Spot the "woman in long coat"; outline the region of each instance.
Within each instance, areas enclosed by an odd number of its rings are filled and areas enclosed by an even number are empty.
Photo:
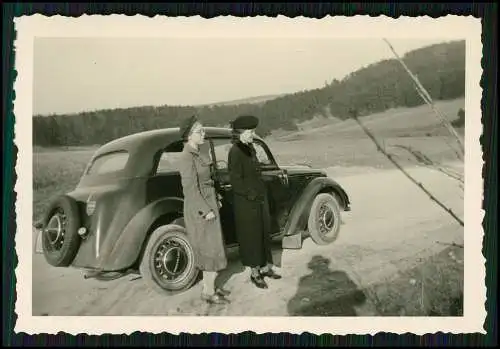
[[[219,213],[219,205],[210,170],[210,159],[199,151],[199,146],[204,143],[204,128],[194,115],[183,122],[180,128],[181,135],[185,143],[179,166],[184,196],[184,219],[188,236],[193,246],[196,266],[203,272],[203,285],[202,298],[210,303],[225,303],[229,301],[225,298],[230,292],[215,288],[215,280],[217,272],[227,267],[227,261],[224,242]]]
[[[263,278],[265,276],[275,279],[282,278],[272,270],[273,261],[271,250],[270,227],[270,213],[266,187],[261,175],[255,149],[252,144],[258,122],[257,118],[253,116],[241,116],[232,122],[234,141],[228,157],[228,167],[232,188],[234,195],[233,204],[235,219],[236,235],[238,239],[240,256],[242,264],[251,268],[250,279],[258,288],[268,288],[267,284]]]

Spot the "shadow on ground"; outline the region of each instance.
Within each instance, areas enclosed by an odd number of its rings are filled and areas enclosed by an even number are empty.
[[[321,256],[314,256],[308,264],[308,268],[313,272],[300,278],[297,292],[294,297],[290,299],[287,306],[288,314],[292,316],[358,316],[354,307],[363,305],[367,300],[366,296],[349,277],[344,271],[332,270],[329,268],[330,260]]]
[[[244,272],[245,268],[241,263],[242,262],[238,259],[234,259],[229,261],[227,268],[219,272],[217,275],[215,282],[216,287],[225,288],[225,286],[234,275]]]

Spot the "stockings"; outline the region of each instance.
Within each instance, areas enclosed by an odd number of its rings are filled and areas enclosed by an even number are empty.
[[[215,279],[217,274],[218,273],[214,272],[203,271],[203,293],[206,294],[211,295],[215,293]]]

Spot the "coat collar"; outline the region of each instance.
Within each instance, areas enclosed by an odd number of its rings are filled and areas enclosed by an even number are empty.
[[[194,148],[186,142],[183,149],[183,151],[191,154],[200,162],[205,166],[209,166],[212,162],[209,156],[210,155],[205,154]]]
[[[196,149],[189,144],[190,143],[185,143],[184,148],[184,150],[195,155],[199,155],[200,153],[198,149]]]
[[[240,141],[237,141],[236,144],[237,147],[246,155],[250,157],[252,156],[254,149],[252,144],[246,144]]]

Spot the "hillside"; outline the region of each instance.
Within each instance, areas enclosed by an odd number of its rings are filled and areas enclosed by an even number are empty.
[[[283,95],[266,95],[262,96],[258,96],[239,99],[235,100],[220,102],[198,105],[197,107],[225,106],[229,106],[243,104],[262,104],[270,100],[271,100],[275,99]]]
[[[440,121],[428,105],[421,105],[421,106],[409,108],[395,108],[383,112],[375,113],[359,118],[362,124],[367,127],[379,137],[410,137],[450,136],[448,130],[440,124]],[[359,139],[364,134],[358,123],[353,119],[343,121],[336,118],[321,118],[317,118],[307,121],[298,125],[299,131],[284,132],[281,134],[276,134],[273,138],[280,141],[298,140],[324,138],[355,138]],[[452,99],[454,100],[440,101],[435,105],[449,120],[453,124],[458,133],[464,133],[463,125],[458,125],[458,115],[457,111],[465,107],[465,98]]]
[[[76,115],[34,116],[33,121],[33,145],[48,146],[101,144],[112,139],[144,130],[177,126],[180,119],[197,112],[206,125],[225,125],[238,114],[251,113],[262,119],[258,132],[265,136],[278,129],[293,131],[309,120],[322,120],[329,118],[344,120],[349,118],[349,109],[356,108],[361,116],[378,113],[398,107],[414,107],[424,103],[414,88],[411,80],[398,61],[392,58],[370,65],[350,74],[340,81],[334,80],[326,87],[280,96],[269,100],[247,99],[241,104],[224,103],[206,106],[179,107],[175,106],[149,107],[141,107],[81,113]],[[456,41],[426,47],[409,52],[403,57],[406,63],[435,100],[452,100],[465,96],[465,41]]]

